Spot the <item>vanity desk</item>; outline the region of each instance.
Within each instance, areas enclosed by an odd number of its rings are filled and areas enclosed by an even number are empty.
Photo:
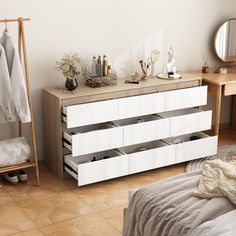
[[[236,95],[236,73],[235,68],[230,68],[232,69],[228,69],[228,73],[227,74],[215,73],[212,70],[208,73],[202,73],[198,72],[192,74],[202,77],[202,81],[203,85],[207,85],[208,87],[208,93],[212,94],[216,96],[215,114],[214,121],[215,119],[214,133],[215,135],[219,135],[220,123],[221,110],[221,106],[222,96],[233,96],[233,100],[235,100],[234,104],[236,104],[235,101],[236,103],[235,97],[232,95]],[[233,105],[232,108],[232,112],[231,127],[234,128],[236,127],[236,124],[234,124],[236,120],[236,107],[235,109]]]
[[[54,174],[62,179],[66,173],[75,178],[80,186],[140,172],[175,164],[216,154],[217,150],[217,136],[209,136],[202,132],[211,128],[212,111],[200,111],[199,106],[207,104],[207,86],[201,86],[202,80],[200,76],[185,74],[180,80],[164,80],[153,78],[139,84],[125,84],[123,79],[118,79],[117,85],[98,88],[80,86],[76,94],[64,92],[62,88],[48,88],[43,90],[43,124],[45,156],[47,165]]]

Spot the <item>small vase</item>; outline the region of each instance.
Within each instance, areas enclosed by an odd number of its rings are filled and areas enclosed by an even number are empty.
[[[158,65],[157,61],[155,62],[153,62],[151,68],[152,68],[152,72],[151,74],[154,78],[158,73]]]
[[[65,86],[68,91],[74,91],[78,86],[78,82],[76,78],[70,79],[67,78],[66,81]]]

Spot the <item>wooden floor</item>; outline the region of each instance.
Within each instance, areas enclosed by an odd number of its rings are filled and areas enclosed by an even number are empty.
[[[182,164],[134,175],[100,183],[78,188],[74,179],[70,179],[65,181],[60,181],[42,165],[40,169],[41,175],[41,186],[36,188],[31,180],[27,185],[23,184],[12,186],[6,183],[4,187],[0,190],[0,235],[29,236],[40,236],[44,235],[57,236],[78,236],[83,235],[90,236],[114,236],[121,235],[122,227],[122,214],[123,208],[127,207],[128,201],[128,189],[140,187],[183,172],[186,165]],[[236,143],[236,131],[222,130],[220,137],[220,145]]]

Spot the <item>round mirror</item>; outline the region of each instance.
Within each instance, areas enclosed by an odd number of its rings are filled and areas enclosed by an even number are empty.
[[[236,60],[236,18],[234,18],[226,21],[219,27],[216,33],[215,40],[215,50],[217,55],[222,61],[227,62],[235,62]]]

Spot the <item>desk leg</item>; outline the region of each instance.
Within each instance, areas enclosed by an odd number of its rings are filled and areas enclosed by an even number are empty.
[[[215,135],[219,135],[220,120],[221,108],[222,91],[222,86],[218,85],[220,86],[217,86],[216,91],[217,89],[216,94],[216,109],[215,113],[216,111],[215,116],[215,129],[214,131]]]
[[[231,127],[232,129],[236,129],[236,95],[233,95],[232,98],[232,111],[231,115],[232,113],[231,118]]]

